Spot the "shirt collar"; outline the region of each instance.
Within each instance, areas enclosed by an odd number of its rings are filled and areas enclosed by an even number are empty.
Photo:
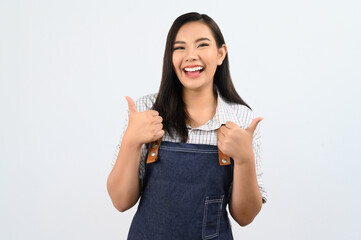
[[[227,102],[225,99],[223,99],[217,88],[217,104],[216,113],[213,118],[203,125],[193,129],[208,130],[213,130],[218,129],[221,125],[226,123],[227,121],[231,121],[239,125],[241,125],[240,120],[239,120],[233,107],[232,108],[232,103]],[[191,128],[187,123],[187,128]]]

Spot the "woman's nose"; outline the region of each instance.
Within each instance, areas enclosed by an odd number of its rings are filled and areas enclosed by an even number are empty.
[[[186,61],[192,61],[197,59],[197,57],[196,50],[192,48],[191,48],[187,51],[186,55],[187,53],[186,57]]]

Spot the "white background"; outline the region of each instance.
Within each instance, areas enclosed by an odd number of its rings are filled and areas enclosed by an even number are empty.
[[[360,151],[361,29],[361,1],[304,0],[244,1],[103,1],[38,1],[0,0],[0,188],[0,239],[126,239],[131,221],[138,205],[123,213],[118,212],[113,206],[106,190],[106,183],[116,145],[119,139],[127,109],[126,94],[136,99],[146,94],[157,92],[160,84],[163,56],[167,32],[177,16],[192,11],[205,13],[214,19],[221,29],[227,44],[232,78],[239,94],[252,108],[257,116],[265,117],[262,122],[264,183],[268,192],[268,201],[254,221],[246,227],[239,227],[232,218],[233,231],[235,239],[307,240],[312,239],[361,239]]]

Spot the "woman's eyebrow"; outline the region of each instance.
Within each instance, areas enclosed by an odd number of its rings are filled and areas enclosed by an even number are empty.
[[[211,40],[205,37],[201,38],[200,38],[195,41],[196,42],[202,41],[205,40],[211,41]],[[174,44],[178,44],[176,43],[181,44],[185,44],[185,42],[183,41],[175,41]]]

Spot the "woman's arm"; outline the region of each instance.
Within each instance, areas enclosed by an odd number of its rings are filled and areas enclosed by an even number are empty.
[[[260,211],[262,207],[262,197],[258,185],[256,172],[254,154],[250,159],[245,161],[241,164],[237,164],[238,161],[234,160],[233,184],[232,189],[232,193],[229,206],[230,214],[240,226],[245,226],[251,223],[256,216]]]
[[[252,145],[258,146],[254,142],[253,136],[255,135],[255,139],[258,139],[260,133],[258,123],[264,118],[254,118],[246,129],[243,129],[235,123],[229,121],[223,126],[220,129],[221,134],[219,134],[218,146],[223,153],[233,158],[234,162],[232,192],[229,207],[230,213],[237,223],[242,226],[245,226],[252,222],[261,209],[262,207],[262,196],[258,184],[255,160],[255,152]],[[258,131],[255,131],[257,127]]]
[[[140,187],[139,170],[142,146],[147,143],[151,142],[163,136],[164,134],[162,119],[157,111],[153,110],[147,110],[142,112],[138,112],[134,100],[127,96],[129,115],[129,123],[124,134],[116,161],[107,181],[107,186],[108,192],[112,200],[113,204],[119,211],[123,212],[135,205],[140,196]]]
[[[107,186],[108,192],[115,207],[119,211],[123,212],[129,209],[135,205],[138,200],[140,196],[139,166],[141,154],[141,149],[142,145],[137,145],[132,143],[128,141],[126,133],[123,138],[117,159],[113,168],[108,178],[107,182]]]

